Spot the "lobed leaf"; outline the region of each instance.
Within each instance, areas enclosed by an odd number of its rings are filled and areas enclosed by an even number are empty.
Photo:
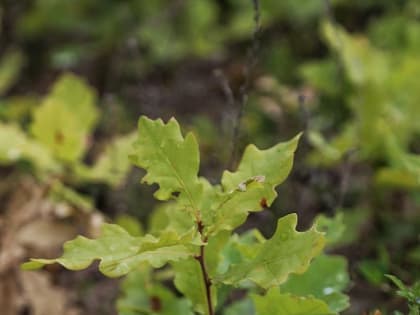
[[[23,269],[32,269],[39,268],[47,264],[58,263],[71,270],[79,270],[87,268],[94,260],[100,260],[99,269],[103,274],[109,277],[118,277],[126,274],[133,270],[142,262],[146,262],[157,268],[162,266],[169,261],[175,261],[185,259],[194,254],[194,247],[189,244],[193,240],[188,234],[181,237],[173,232],[168,232],[157,238],[149,234],[143,237],[134,237],[118,225],[108,224],[103,224],[101,236],[97,239],[89,239],[79,235],[75,240],[65,242],[63,255],[59,258],[55,259],[30,259],[32,261],[23,265]]]
[[[242,159],[236,172],[224,171],[222,178],[222,190],[218,195],[217,200],[212,209],[214,217],[206,224],[211,226],[208,233],[216,233],[222,230],[232,230],[244,222],[249,212],[254,211],[259,211],[266,207],[270,206],[277,196],[275,188],[285,180],[292,168],[294,155],[301,134],[286,142],[280,143],[266,150],[259,150],[255,145],[249,145],[246,149]]]
[[[232,266],[226,273],[216,278],[217,280],[226,284],[230,284],[237,285],[246,280],[250,280],[264,288],[268,288],[279,285],[285,282],[291,273],[302,273],[306,271],[309,266],[310,261],[321,252],[325,242],[324,236],[320,233],[313,229],[306,232],[298,232],[295,230],[297,222],[297,218],[296,214],[290,214],[278,220],[278,223],[276,231],[272,238],[263,243],[255,253],[254,257]]]
[[[180,197],[184,198],[192,209],[197,212],[198,206],[198,199],[202,193],[201,183],[198,179],[199,161],[199,152],[198,145],[194,136],[190,132],[184,140],[177,122],[173,117],[166,125],[162,120],[152,120],[146,117],[142,116],[139,121],[138,126],[138,139],[135,143],[135,151],[131,158],[132,162],[137,166],[143,168],[148,172],[141,181],[150,184],[158,184],[159,188],[154,194],[157,199],[162,200],[167,200],[172,197],[174,193],[180,193]]]

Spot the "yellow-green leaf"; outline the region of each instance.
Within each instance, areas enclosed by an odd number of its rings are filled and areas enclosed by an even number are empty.
[[[60,167],[56,160],[52,156],[50,152],[41,144],[28,138],[18,126],[13,124],[4,124],[0,123],[0,164],[9,165],[13,164],[20,160],[26,160],[33,164],[36,170],[47,171],[58,171]]]
[[[82,157],[86,148],[88,141],[88,137],[98,117],[98,112],[94,105],[96,98],[94,91],[85,82],[73,75],[68,74],[61,77],[55,84],[52,90],[39,107],[34,112],[31,130],[36,139],[48,147],[55,156],[60,159],[67,162],[73,162]]]
[[[0,61],[0,95],[4,93],[16,80],[24,62],[24,58],[22,53],[18,51],[8,51]]]
[[[190,132],[184,139],[177,121],[173,118],[166,124],[161,120],[152,120],[144,116],[139,119],[138,130],[139,136],[135,146],[135,151],[131,158],[134,164],[146,170],[147,174],[143,177],[142,181],[149,184],[157,183],[160,187],[154,194],[157,199],[162,200],[168,200],[175,193],[180,193],[180,198],[186,200],[191,210],[198,212],[198,201],[202,194],[202,185],[197,176],[199,168],[199,152],[198,145],[194,136]]]
[[[93,167],[88,167],[83,164],[76,165],[75,171],[78,177],[79,177],[83,180],[92,182],[104,182],[114,186],[120,184],[126,175],[130,168],[131,164],[128,157],[132,150],[132,146],[136,135],[132,133],[127,135],[117,138],[109,144],[103,153],[99,157]]]
[[[135,269],[141,262],[146,262],[157,268],[162,266],[169,261],[175,261],[185,259],[194,254],[194,249],[190,244],[189,236],[185,237],[181,237],[173,232],[166,233],[157,238],[149,234],[143,237],[134,237],[118,225],[108,224],[102,225],[102,232],[100,237],[96,239],[90,239],[80,236],[73,240],[65,243],[63,255],[59,258],[55,259],[31,259],[31,262],[23,265],[23,268],[30,269],[41,267],[46,264],[58,263],[71,270],[79,270],[87,268],[94,260],[100,260],[99,269],[102,273],[109,277],[118,277],[126,274]]]
[[[242,159],[236,172],[224,171],[222,179],[222,192],[220,192],[216,203],[213,204],[213,217],[211,221],[207,223],[210,233],[215,233],[221,230],[232,230],[244,222],[249,212],[254,211],[258,211],[271,204],[277,196],[275,188],[285,180],[292,168],[295,150],[296,150],[300,135],[296,135],[292,140],[280,143],[266,150],[261,150],[253,145],[249,145],[246,149]]]

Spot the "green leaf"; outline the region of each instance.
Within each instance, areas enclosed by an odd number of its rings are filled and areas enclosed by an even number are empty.
[[[400,290],[407,290],[407,288],[402,281],[395,276],[394,275],[386,274],[385,273],[385,277],[386,277],[392,281]]]
[[[0,123],[0,163],[4,165],[8,165],[14,163],[20,159],[25,158],[27,153],[25,147],[29,141],[26,136],[17,125],[13,124],[6,124]]]
[[[337,163],[340,162],[345,155],[349,151],[356,146],[357,136],[356,131],[353,125],[347,125],[339,135],[333,138],[329,141],[326,140],[321,133],[313,130],[308,133],[308,140],[315,150],[309,154],[307,159],[310,164],[323,166],[328,167]]]
[[[31,130],[36,139],[48,147],[55,156],[60,159],[67,162],[73,162],[81,158],[84,153],[87,144],[88,136],[97,119],[98,113],[94,105],[95,101],[95,92],[83,81],[74,75],[68,74],[62,76],[55,84],[52,90],[39,107],[34,112],[33,121],[31,125]]]
[[[361,85],[367,83],[382,84],[388,76],[389,70],[389,61],[386,56],[382,51],[378,50],[371,46],[367,38],[360,36],[349,36],[344,29],[337,25],[333,25],[330,23],[323,23],[322,28],[323,34],[331,48],[336,50],[344,65],[347,74],[349,78],[354,84]]]
[[[193,302],[194,308],[197,312],[204,314],[208,312],[206,287],[205,286],[202,272],[200,265],[196,259],[190,259],[173,263],[175,273],[175,285],[179,291],[180,291]],[[207,272],[210,278],[213,278],[221,259],[222,248],[224,247],[229,238],[229,232],[219,233],[217,236],[210,238],[208,242],[205,246],[205,264]],[[216,307],[217,293],[216,287],[212,284],[211,290],[213,306]]]
[[[174,282],[177,289],[187,297],[193,304],[194,310],[201,314],[210,315],[208,311],[206,287],[204,283],[203,276],[200,266],[199,262],[194,259],[190,259],[181,261],[172,263],[175,271],[175,278]],[[217,296],[216,287],[212,284],[211,289],[212,300],[215,305]]]
[[[187,212],[183,210],[182,206],[175,202],[169,202],[164,204],[163,204],[156,207],[151,214],[149,225],[150,233],[158,234],[166,230],[174,230],[181,234],[186,232],[190,230],[193,225],[192,217]]]
[[[191,310],[190,303],[187,299],[176,297],[173,292],[156,281],[152,277],[152,271],[150,267],[146,265],[141,265],[138,269],[127,275],[122,284],[122,295],[117,301],[117,308],[120,315],[137,315],[141,314],[160,315],[169,315],[178,314],[193,315]]]
[[[80,179],[91,182],[104,182],[114,186],[119,185],[127,174],[131,166],[130,160],[128,158],[129,153],[131,153],[134,140],[136,135],[133,133],[117,138],[109,144],[96,162],[93,167],[88,167],[82,164],[76,165],[75,172]]]
[[[337,65],[335,61],[330,59],[326,59],[324,60],[320,60],[316,62],[308,62],[304,64],[299,69],[302,77],[318,90],[328,95],[339,95],[340,91],[340,84],[337,84]]]
[[[408,314],[413,315],[419,315],[420,313],[420,281],[415,282],[411,287],[406,286],[402,281],[395,276],[387,274],[385,276],[391,280],[399,289],[397,292],[398,295],[406,299],[409,305],[410,313]]]
[[[360,261],[358,265],[359,270],[364,277],[372,284],[376,286],[379,286],[384,280],[384,274],[388,272],[389,272],[389,266],[388,266],[381,261],[380,260],[370,259],[366,259],[361,261]]]
[[[320,255],[313,260],[306,272],[300,275],[291,275],[287,281],[283,284],[280,287],[281,292],[289,293],[300,296],[312,296],[325,302],[329,307],[332,312],[341,312],[349,306],[349,298],[341,292],[343,290],[349,285],[349,276],[347,272],[347,263],[344,257],[338,256]]]
[[[39,101],[35,96],[21,95],[14,96],[8,96],[7,98],[3,99],[0,98],[0,119],[8,122],[12,122],[16,123],[20,125],[25,125],[29,121],[32,114],[33,108],[38,105]]]
[[[401,168],[391,167],[383,167],[378,170],[375,174],[375,183],[379,186],[385,186],[396,187],[401,189],[410,190],[417,190],[420,186],[420,182],[417,176],[410,172]]]
[[[287,294],[280,294],[279,289],[273,288],[264,296],[252,295],[252,298],[255,304],[257,315],[330,315],[334,313],[329,310],[327,305],[321,300],[309,297],[300,297]]]
[[[255,313],[254,306],[252,300],[248,298],[246,298],[239,301],[237,301],[226,307],[223,312],[223,315],[254,315]]]
[[[236,234],[231,235],[228,242],[225,246],[222,251],[222,258],[219,263],[218,269],[218,273],[222,274],[226,273],[229,269],[231,265],[235,265],[239,264],[245,260],[250,260],[254,257],[256,252],[260,250],[261,244],[265,242],[265,239],[258,230],[254,229],[255,230],[250,230],[240,235]]]
[[[210,238],[205,248],[205,262],[207,271],[211,277],[215,276],[218,270],[220,262],[222,261],[222,251],[228,242],[230,237],[230,232],[226,231],[222,231],[224,232],[219,233],[215,236]]]
[[[202,188],[197,176],[199,168],[199,152],[198,145],[194,137],[190,132],[184,139],[181,133],[179,125],[173,117],[166,125],[162,120],[151,120],[144,116],[139,119],[138,128],[139,136],[134,148],[135,152],[131,157],[133,163],[138,166],[145,169],[147,173],[141,181],[150,184],[157,183],[160,187],[154,194],[157,199],[162,200],[168,200],[175,193],[180,193],[180,198],[184,198],[193,211],[198,212],[198,199],[201,195]]]
[[[175,261],[185,259],[194,254],[194,249],[190,244],[192,238],[188,235],[181,237],[172,232],[161,235],[159,239],[149,234],[143,237],[134,237],[118,225],[108,224],[102,225],[102,232],[100,237],[96,239],[90,239],[80,236],[71,241],[66,242],[64,246],[64,253],[60,258],[54,259],[31,259],[31,263],[24,265],[23,268],[40,267],[46,264],[58,263],[71,270],[79,270],[87,268],[94,260],[100,260],[99,269],[103,274],[109,277],[118,277],[126,274],[133,270],[142,262],[148,262],[154,267],[161,267],[169,261]]]
[[[245,280],[250,280],[256,283],[263,288],[268,288],[279,285],[286,281],[288,276],[292,273],[302,273],[306,271],[312,258],[318,255],[323,248],[325,240],[322,234],[318,232],[313,228],[306,232],[298,232],[295,230],[297,222],[297,218],[296,214],[290,214],[278,220],[277,228],[273,237],[259,246],[259,250],[254,251],[254,257],[246,260],[236,265],[232,265],[228,272],[216,278],[217,280],[227,284],[233,284],[237,285]]]
[[[222,178],[222,192],[219,193],[218,202],[214,204],[212,209],[214,216],[211,222],[204,222],[209,226],[209,232],[214,234],[221,230],[232,230],[244,222],[249,212],[262,210],[266,206],[270,206],[277,195],[275,188],[285,180],[292,168],[294,155],[300,136],[298,135],[291,140],[287,142],[280,143],[266,150],[259,150],[255,145],[249,145],[246,149],[236,172],[224,171]]]
[[[13,164],[21,160],[26,160],[33,164],[36,169],[40,171],[59,171],[60,167],[55,159],[51,155],[49,151],[41,144],[28,138],[19,127],[13,124],[4,124],[0,123],[0,164],[9,165]]]
[[[22,53],[18,51],[8,51],[0,61],[0,95],[7,91],[15,82],[22,67],[24,62],[24,58]]]
[[[92,199],[87,196],[83,195],[70,187],[65,185],[61,181],[56,180],[56,181],[51,182],[49,193],[49,197],[53,200],[57,202],[64,202],[72,205],[76,207],[80,210],[87,212],[91,211],[95,208]]]
[[[115,222],[117,224],[126,230],[130,235],[135,236],[141,236],[145,234],[144,229],[140,221],[136,218],[127,214],[121,214],[116,217]]]
[[[273,199],[276,194],[274,188],[285,180],[289,173],[293,164],[294,153],[297,147],[298,142],[301,135],[299,134],[290,141],[277,144],[271,148],[264,150],[260,150],[254,145],[249,145],[245,150],[244,154],[236,172],[224,171],[222,179],[222,186],[225,191],[233,191],[237,189],[239,185],[256,176],[265,176],[264,183],[271,186],[272,192],[272,198],[267,198],[268,202]]]
[[[325,233],[326,243],[326,247],[333,247],[338,243],[339,243],[346,229],[346,227],[343,221],[344,219],[344,215],[342,212],[338,212],[334,217],[328,217],[322,214],[317,216],[315,219],[315,224],[318,231]]]
[[[418,154],[404,154],[401,159],[402,168],[416,179],[417,185],[419,185],[420,187],[420,155]]]

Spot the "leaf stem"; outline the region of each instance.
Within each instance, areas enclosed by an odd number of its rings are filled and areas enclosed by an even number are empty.
[[[202,274],[206,292],[206,296],[208,309],[208,315],[214,315],[214,313],[211,292],[211,288],[212,282],[208,274],[207,269],[205,263],[205,245],[201,245],[200,248],[200,254],[194,258],[199,262]],[[202,223],[202,221],[197,221],[197,227],[199,232],[203,238],[203,242],[207,242],[207,237],[203,235],[203,231],[204,227]]]

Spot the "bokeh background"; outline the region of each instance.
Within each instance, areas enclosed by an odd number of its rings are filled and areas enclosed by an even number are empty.
[[[116,315],[115,301],[121,296],[119,280],[106,279],[93,268],[75,274],[54,266],[38,272],[22,272],[18,266],[29,257],[58,255],[63,242],[79,234],[96,236],[101,222],[117,222],[136,234],[148,228],[156,204],[152,197],[153,188],[139,183],[143,171],[131,168],[128,158],[139,115],[166,119],[175,116],[186,131],[193,131],[199,139],[201,154],[201,174],[216,183],[224,169],[234,167],[243,148],[250,142],[264,148],[304,131],[292,173],[279,190],[279,198],[270,210],[251,215],[244,228],[259,227],[265,236],[272,233],[277,218],[291,212],[299,213],[299,229],[308,228],[316,219],[335,226],[338,236],[327,252],[346,256],[351,281],[344,286],[352,304],[343,314],[367,314],[377,309],[388,315],[397,310],[408,312],[405,300],[395,294],[395,287],[383,274],[393,274],[409,285],[420,279],[420,4],[417,0],[261,0],[256,11],[255,1],[237,0],[18,0],[2,0],[0,6],[0,312],[5,315],[42,315],[46,314],[79,315]]]

